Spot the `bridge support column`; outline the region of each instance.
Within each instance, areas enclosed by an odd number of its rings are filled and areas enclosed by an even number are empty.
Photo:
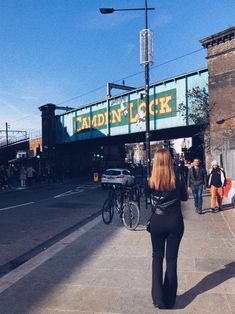
[[[53,104],[47,104],[40,107],[39,108],[39,109],[42,113],[41,118],[42,116],[42,144],[43,156],[50,161],[52,161],[55,151],[56,142],[55,121],[55,112],[56,106]]]

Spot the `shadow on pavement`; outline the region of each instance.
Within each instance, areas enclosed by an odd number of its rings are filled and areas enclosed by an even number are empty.
[[[123,226],[120,222],[107,226],[101,222],[66,247],[60,252],[50,258],[45,262],[6,290],[0,294],[1,313],[9,313],[13,314],[26,313],[38,313],[37,310],[44,306],[48,302],[55,304],[63,302],[65,309],[72,306],[68,302],[75,301],[70,297],[76,295],[75,300],[84,299],[85,298],[87,302],[85,310],[87,310],[87,306],[95,300],[99,300],[99,296],[93,295],[95,287],[93,287],[96,281],[99,287],[100,279],[99,268],[106,264],[104,259],[107,254],[112,256],[116,250],[118,255],[119,243],[117,243],[111,246],[112,253],[106,250],[107,245],[116,235]],[[125,240],[125,251],[130,252],[136,249],[131,240],[129,243]],[[104,292],[107,296],[110,293],[107,287]],[[144,225],[140,225],[138,229],[145,229]],[[90,266],[95,262],[97,269]],[[128,231],[134,235],[133,231]],[[119,244],[123,246],[123,242]],[[111,269],[106,265],[111,272]]]
[[[199,295],[214,288],[229,279],[235,277],[235,262],[233,262],[226,265],[224,266],[226,267],[208,275],[204,278],[196,285],[181,295],[179,295],[177,299],[177,303],[174,309],[183,309],[185,308]]]
[[[222,209],[221,211],[217,210],[214,212],[217,213],[227,211],[235,208],[234,207],[232,204],[225,204],[227,205],[222,205]],[[212,211],[213,210],[209,207],[210,208],[204,208],[202,211],[203,214],[207,213],[211,213]]]
[[[98,252],[112,237],[118,230],[119,226],[115,228],[104,228],[103,223],[100,223],[84,234],[78,239],[66,247],[60,252],[48,260],[29,274],[18,281],[9,288],[0,294],[1,313],[9,313],[13,314],[26,313],[33,313],[35,309],[40,308],[40,304],[43,303],[50,298],[59,287],[66,290],[66,286],[71,283],[71,279],[73,276],[78,277],[81,272],[81,276],[91,257],[92,259]],[[63,291],[60,297],[63,297]]]

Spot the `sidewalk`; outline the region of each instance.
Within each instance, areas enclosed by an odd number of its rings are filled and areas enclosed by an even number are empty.
[[[150,291],[151,287],[151,245],[149,235],[141,225],[138,231],[127,231],[116,219],[112,225],[104,225],[99,217],[87,226],[75,232],[38,256],[24,264],[11,273],[0,279],[0,313],[9,314],[21,314],[28,313],[33,314],[84,313],[126,313],[145,314],[158,313],[199,313],[228,314],[235,313],[235,208],[218,213],[207,212],[203,215],[199,215],[194,212],[191,198],[183,207],[183,212],[185,219],[185,232],[180,249],[178,263],[178,272],[179,284],[177,304],[174,310],[157,310],[152,307]],[[205,195],[204,202],[205,207],[209,207],[209,197]]]

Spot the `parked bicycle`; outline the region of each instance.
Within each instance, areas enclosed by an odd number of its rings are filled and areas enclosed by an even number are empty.
[[[132,200],[138,203],[139,208],[140,206],[140,200],[141,198],[144,194],[143,186],[139,184],[134,184],[131,188],[131,200]]]
[[[105,200],[102,210],[102,218],[105,224],[110,224],[112,221],[115,211],[116,211],[125,227],[130,230],[135,230],[139,223],[140,217],[140,212],[137,203],[132,200],[133,191],[131,187],[125,187],[118,189],[114,186],[112,186],[109,192],[108,199]]]

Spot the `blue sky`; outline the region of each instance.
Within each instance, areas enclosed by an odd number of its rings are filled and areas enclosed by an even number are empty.
[[[144,6],[144,0],[0,0],[0,129],[4,128],[5,122],[9,123],[12,129],[21,129],[37,135],[40,128],[40,114],[38,107],[47,103],[61,104],[76,108],[82,105],[105,98],[106,92],[106,82],[121,82],[123,78],[139,73],[125,80],[125,84],[138,87],[143,85],[144,77],[143,69],[139,63],[139,31],[144,28],[144,15],[142,11],[128,12],[116,12],[110,15],[100,15],[99,7],[127,8]],[[148,5],[157,9],[149,12],[149,26],[155,33],[154,55],[154,66],[150,72],[150,83],[207,66],[205,48],[188,56],[161,66],[156,66],[163,63],[197,50],[202,48],[198,40],[235,25],[235,0],[149,0]]]

